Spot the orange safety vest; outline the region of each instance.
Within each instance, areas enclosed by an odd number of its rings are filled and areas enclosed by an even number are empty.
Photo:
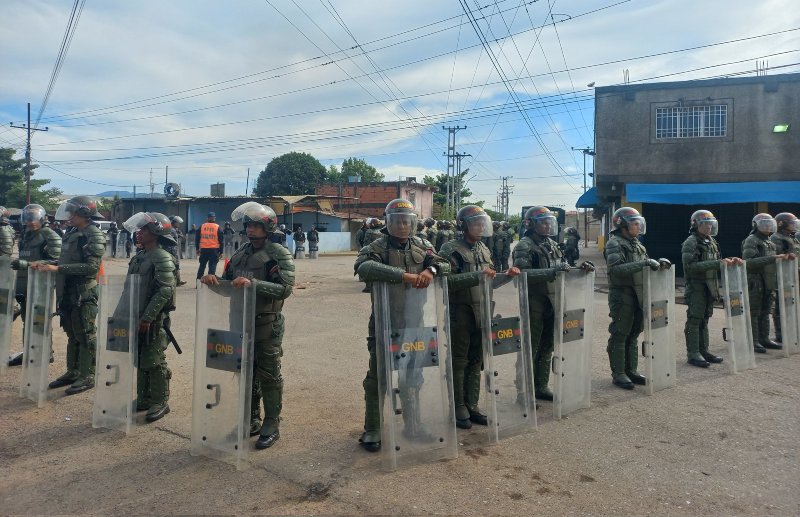
[[[216,249],[220,248],[220,243],[218,237],[219,225],[215,223],[208,222],[201,224],[200,233],[200,249]]]

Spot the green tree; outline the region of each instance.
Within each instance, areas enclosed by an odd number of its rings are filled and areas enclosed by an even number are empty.
[[[442,208],[442,217],[448,219],[453,219],[456,213],[446,213],[447,195],[447,174],[440,174],[434,177],[425,175],[423,178],[423,184],[437,188],[437,192],[434,193],[434,203],[438,205]],[[470,190],[462,187],[460,193],[457,193],[456,202],[462,206],[466,204],[482,204],[482,202],[471,202],[466,200],[473,194]],[[464,184],[467,171],[464,171],[453,180],[456,183]]]
[[[384,175],[378,172],[376,168],[370,165],[363,159],[351,157],[344,160],[340,168],[335,165],[330,165],[326,175],[326,181],[333,183],[348,183],[348,176],[360,176],[362,182],[379,182],[385,179]]]
[[[298,152],[290,152],[275,158],[271,160],[264,170],[259,173],[253,195],[261,197],[284,195],[300,195],[313,194],[317,185],[323,182],[326,176],[326,169],[319,161],[310,154]]]
[[[26,203],[25,159],[14,159],[15,150],[11,148],[0,148],[0,205],[8,207],[23,207]],[[58,206],[58,197],[62,192],[57,188],[42,189],[51,181],[47,179],[31,179],[31,203],[41,205],[50,212]],[[31,176],[33,172],[39,165],[31,165]]]

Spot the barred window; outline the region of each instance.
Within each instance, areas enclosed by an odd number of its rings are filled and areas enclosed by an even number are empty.
[[[709,106],[701,106],[656,108],[656,139],[679,138],[725,137],[727,126],[727,105],[713,105]]]

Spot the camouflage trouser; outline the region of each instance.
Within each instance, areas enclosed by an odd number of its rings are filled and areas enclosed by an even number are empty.
[[[534,385],[535,391],[540,392],[548,387],[551,368],[551,364],[554,347],[554,333],[555,317],[554,310],[549,298],[545,296],[539,296],[535,299],[529,299],[530,309],[529,313],[531,334],[531,352],[533,364]],[[524,356],[520,354],[516,366],[516,383],[518,394],[522,392],[524,385],[524,371],[519,361]]]
[[[713,313],[714,298],[705,283],[687,281],[685,291],[685,300],[687,304],[687,319],[684,331],[686,340],[687,356],[708,353],[709,347],[709,339],[708,322]]]
[[[477,410],[480,393],[482,358],[482,332],[471,306],[460,304],[450,304],[450,310],[453,380],[453,388],[456,418],[461,420],[470,418],[470,410]]]
[[[262,436],[278,430],[282,406],[283,379],[281,372],[282,343],[285,327],[285,320],[282,314],[270,314],[256,314],[255,335],[254,372],[251,415],[257,414],[259,403],[263,399],[264,413],[264,425],[261,432]]]
[[[775,291],[766,289],[760,276],[748,276],[748,290],[750,307],[750,311],[753,339],[754,343],[763,343],[769,340],[769,333],[770,329],[769,316],[771,312],[775,297]]]
[[[609,328],[610,335],[608,340],[607,351],[609,358],[611,371],[613,376],[636,372],[638,365],[638,337],[643,330],[643,313],[635,292],[631,287],[610,287],[608,295],[608,299],[611,321]]]
[[[169,343],[166,333],[163,328],[163,316],[159,315],[157,319],[153,321],[147,334],[139,334],[139,341],[137,381],[137,397],[140,405],[149,407],[168,404],[169,396],[169,384],[172,374],[167,365],[165,351]]]
[[[98,311],[98,304],[97,287],[89,291],[79,303],[71,303],[68,297],[59,304],[59,310],[61,314],[61,325],[67,335],[67,370],[76,374],[78,379],[94,379],[95,357],[97,345],[96,326],[96,319]]]

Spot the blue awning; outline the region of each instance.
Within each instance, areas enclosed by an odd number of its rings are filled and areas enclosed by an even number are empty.
[[[800,181],[778,181],[774,182],[703,183],[691,184],[626,184],[626,199],[631,202],[686,205],[717,204],[725,204],[759,202],[789,203],[800,202]]]
[[[576,203],[576,208],[597,208],[601,206],[597,194],[596,187],[592,187],[579,197]]]

